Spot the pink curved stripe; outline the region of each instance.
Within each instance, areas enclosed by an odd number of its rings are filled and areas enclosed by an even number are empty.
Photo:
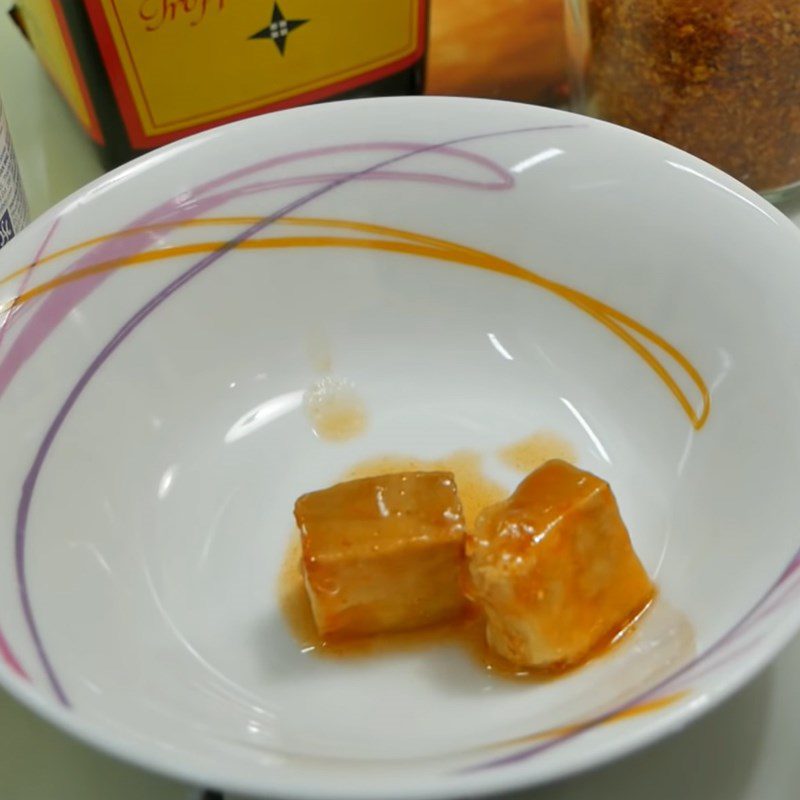
[[[19,661],[14,654],[0,628],[0,659],[16,674],[20,677],[26,680],[31,680]]]
[[[798,553],[795,559],[789,564],[782,577],[782,580],[786,580],[792,575],[796,572],[800,571],[800,553]]]
[[[30,283],[34,269],[44,254],[61,220],[57,217],[53,222],[36,252],[33,260],[24,273],[17,291],[18,296],[24,293]],[[12,326],[21,311],[25,310],[25,306],[19,306],[11,309],[0,324],[0,345],[1,347],[8,329]]]
[[[208,191],[247,175],[298,161],[303,161],[332,154],[383,151],[416,152],[427,147],[425,142],[389,141],[387,142],[371,142],[315,148],[265,160],[250,166],[241,168],[223,177],[208,182],[195,189],[195,195],[201,195]],[[509,187],[513,186],[513,177],[502,167],[487,157],[453,146],[444,146],[435,151],[434,155],[446,155],[482,166],[502,180],[507,182]],[[574,127],[572,126],[553,126],[557,127]]]
[[[178,199],[172,199],[134,220],[126,229],[180,220],[188,214],[194,217],[211,210],[251,187],[239,187],[226,192],[210,193],[241,178],[288,164],[337,153],[358,153],[376,151],[416,152],[430,146],[423,143],[395,142],[376,142],[316,148],[267,159],[205,183]],[[0,397],[22,367],[70,311],[110,277],[110,272],[63,286],[59,291],[47,295],[26,317],[24,327],[0,362]],[[426,173],[383,172],[382,180],[420,180],[448,185],[491,190],[512,188],[513,179],[506,170],[487,158],[456,147],[444,146],[435,154],[472,163],[484,168],[499,180],[489,183],[468,181],[462,178]],[[102,261],[116,259],[157,245],[161,234],[143,231],[130,236],[111,240],[98,245],[75,261],[59,274],[64,275]],[[305,175],[285,178],[253,186],[252,192],[325,181],[326,176]],[[5,328],[9,329],[22,319],[16,314],[7,318]],[[356,180],[367,179],[364,173],[339,173],[343,177],[351,174]]]

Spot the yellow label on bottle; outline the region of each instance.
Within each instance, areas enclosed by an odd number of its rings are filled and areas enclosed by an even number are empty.
[[[418,58],[424,46],[424,2],[417,0],[190,0],[100,0],[87,6],[130,135],[132,111],[142,137],[155,137],[268,108],[330,96],[398,71]]]

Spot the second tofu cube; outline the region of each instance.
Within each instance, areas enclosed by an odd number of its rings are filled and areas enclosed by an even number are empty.
[[[316,624],[320,635],[345,637],[416,628],[455,618],[464,608],[461,584],[465,529],[464,518],[453,475],[447,472],[406,472],[351,481],[301,496],[295,504],[295,516],[302,542],[304,579]]]
[[[485,613],[487,642],[492,649],[515,665],[545,669],[562,668],[580,663],[598,646],[607,642],[648,605],[655,591],[634,550],[608,483],[565,462],[553,459],[529,475],[508,499],[485,510],[478,519],[475,532],[466,543],[472,594]]]

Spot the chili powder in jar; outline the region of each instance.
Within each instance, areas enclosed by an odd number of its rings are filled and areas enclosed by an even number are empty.
[[[727,172],[758,191],[779,199],[788,188],[800,184],[800,0],[566,0],[568,35],[579,110],[651,135],[692,153]]]

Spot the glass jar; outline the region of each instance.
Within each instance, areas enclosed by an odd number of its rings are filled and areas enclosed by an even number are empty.
[[[773,199],[784,199],[788,191],[800,185],[800,0],[565,0],[567,28],[577,110],[646,133],[699,156]]]
[[[0,247],[7,243],[27,222],[28,214],[28,208],[22,186],[18,168],[2,107],[0,102]]]

